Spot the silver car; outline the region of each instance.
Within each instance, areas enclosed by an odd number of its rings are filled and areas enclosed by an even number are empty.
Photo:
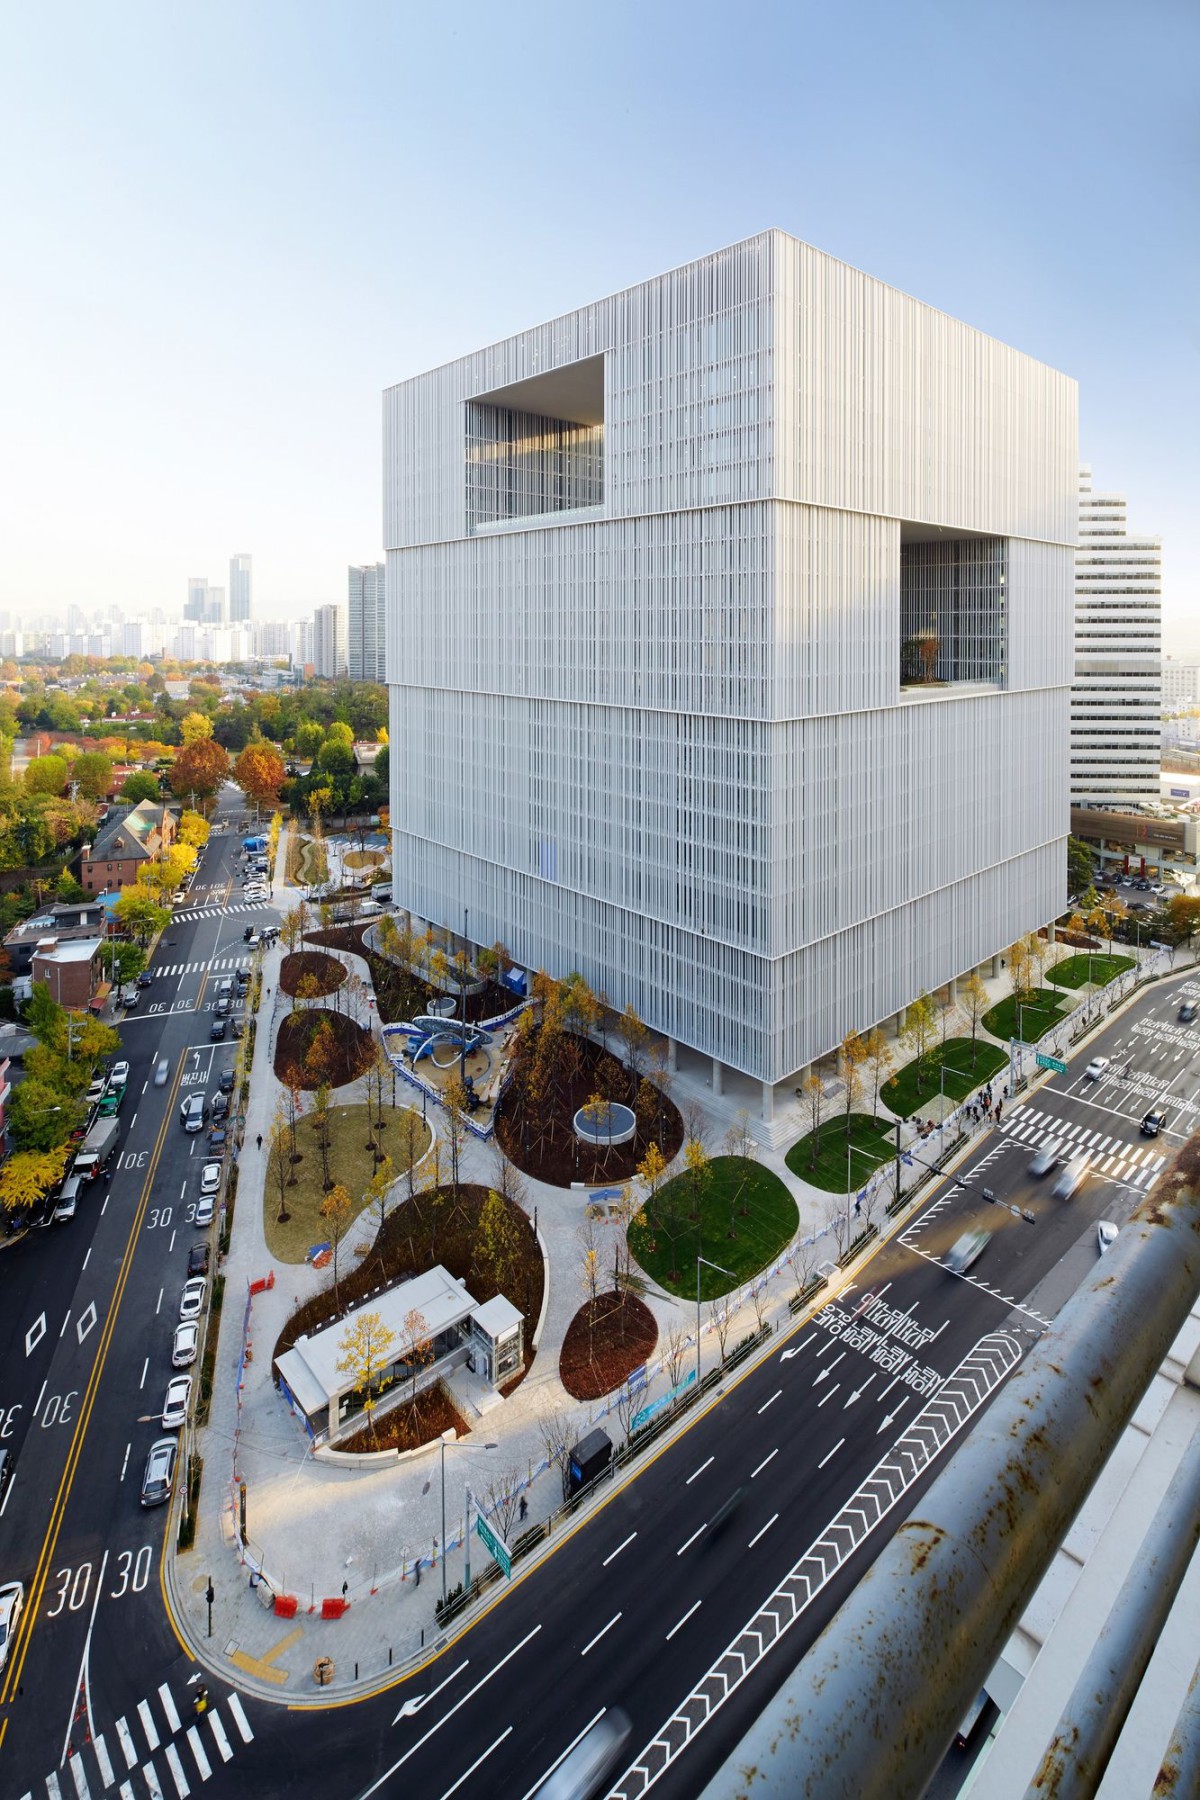
[[[177,1453],[177,1444],[175,1438],[161,1438],[153,1444],[147,1458],[141,1490],[141,1506],[148,1507],[165,1503],[170,1498],[174,1477]]]
[[[1040,1176],[1048,1173],[1058,1159],[1062,1146],[1062,1140],[1050,1138],[1043,1142],[1029,1164],[1028,1173],[1034,1176]]]

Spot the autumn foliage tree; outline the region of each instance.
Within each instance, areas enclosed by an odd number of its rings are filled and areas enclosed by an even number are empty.
[[[349,1322],[337,1345],[341,1353],[336,1365],[336,1371],[349,1377],[356,1391],[361,1393],[371,1437],[375,1440],[373,1417],[376,1396],[376,1385],[394,1361],[395,1335],[387,1326],[377,1311],[358,1312]]]
[[[229,774],[229,758],[224,748],[210,739],[200,738],[183,746],[176,757],[169,775],[172,792],[181,797],[193,794],[206,800],[216,793]]]
[[[245,746],[238,756],[232,770],[234,780],[249,800],[264,807],[276,804],[286,778],[286,769],[283,759],[272,745],[264,741],[253,741]]]

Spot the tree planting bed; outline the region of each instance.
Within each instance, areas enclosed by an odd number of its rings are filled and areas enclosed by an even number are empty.
[[[673,1102],[648,1079],[637,1079],[610,1051],[572,1032],[559,1032],[544,1057],[538,1053],[541,1025],[519,1038],[512,1065],[513,1078],[496,1111],[496,1136],[508,1159],[529,1176],[556,1186],[570,1187],[573,1182],[601,1185],[632,1178],[652,1142],[659,1145],[668,1164],[677,1154],[683,1142],[683,1120]],[[633,1107],[639,1124],[634,1139],[619,1145],[592,1147],[578,1140],[572,1123],[576,1114],[596,1093]]]
[[[386,1023],[406,1022],[428,1011],[430,1002],[439,991],[391,959],[380,956],[366,945],[364,938],[373,921],[307,932],[305,941],[352,952],[364,958],[368,964],[381,1020]],[[467,994],[465,1014],[470,1023],[503,1015],[517,1004],[518,995],[490,980],[479,993]]]
[[[412,1400],[399,1403],[381,1417],[377,1405],[373,1430],[367,1425],[365,1412],[360,1415],[363,1422],[360,1429],[349,1437],[340,1439],[333,1447],[337,1452],[354,1453],[378,1451],[393,1448],[399,1451],[412,1450],[435,1440],[451,1429],[461,1439],[469,1434],[470,1426],[459,1411],[446,1387],[439,1381]]]
[[[700,1297],[712,1299],[729,1291],[765,1268],[786,1246],[798,1227],[798,1208],[782,1179],[754,1160],[735,1156],[712,1157],[700,1191],[698,1217],[693,1179],[686,1171],[665,1182],[628,1229],[629,1249],[644,1271],[665,1290],[695,1301],[698,1254],[720,1267],[700,1266]]]
[[[336,958],[319,951],[303,951],[286,955],[281,964],[279,978],[280,989],[289,996],[296,997],[301,983],[307,977],[317,984],[311,998],[323,997],[334,991],[345,981],[347,972],[345,965]]]
[[[981,1023],[992,1035],[1005,1041],[1018,1036],[1027,1044],[1036,1042],[1063,1021],[1071,1009],[1070,1004],[1048,990],[1040,990],[1020,1002],[1021,1032],[1017,1032],[1017,1002],[1014,996],[1008,996],[984,1014]]]
[[[271,1161],[267,1158],[263,1196],[264,1233],[270,1255],[281,1262],[303,1264],[311,1247],[329,1240],[328,1227],[319,1210],[325,1198],[324,1169],[316,1123],[310,1113],[297,1120],[297,1149],[302,1160],[290,1166],[296,1183],[286,1188],[285,1202],[288,1219],[279,1222],[280,1189]],[[329,1170],[332,1183],[344,1186],[353,1203],[352,1219],[373,1203],[367,1191],[379,1165],[367,1141],[372,1135],[385,1156],[398,1137],[397,1127],[404,1108],[392,1109],[384,1104],[384,1131],[372,1130],[366,1105],[330,1107],[329,1123]],[[427,1151],[431,1138],[428,1125],[413,1113],[418,1137],[418,1157]],[[344,1272],[346,1260],[344,1251],[339,1261]]]
[[[1078,989],[1089,984],[1102,986],[1137,966],[1135,958],[1117,954],[1095,953],[1069,956],[1047,971],[1047,979],[1051,984],[1071,989]]]
[[[920,1111],[943,1092],[947,1100],[957,1104],[1006,1065],[1007,1053],[997,1045],[981,1039],[974,1042],[968,1037],[956,1037],[934,1045],[923,1058],[915,1059],[901,1068],[881,1086],[879,1097],[894,1114],[907,1118]]]
[[[895,1126],[865,1114],[851,1112],[850,1118],[850,1147],[848,1160],[845,1116],[841,1114],[826,1117],[817,1133],[809,1132],[799,1139],[786,1153],[785,1161],[791,1172],[811,1186],[833,1193],[845,1193],[861,1184],[880,1166],[895,1158]],[[814,1165],[814,1137],[816,1144]]]
[[[632,1294],[609,1292],[585,1303],[570,1322],[561,1348],[559,1374],[566,1391],[576,1400],[592,1401],[617,1389],[654,1351],[658,1334],[654,1316],[646,1304]]]
[[[323,1023],[328,1023],[332,1034],[330,1057],[323,1078],[334,1088],[345,1085],[360,1075],[369,1064],[373,1043],[370,1032],[344,1016],[324,1008],[308,1008],[287,1015],[279,1025],[274,1054],[274,1067],[277,1078],[287,1086],[294,1077],[297,1087],[311,1091],[320,1085],[321,1075],[304,1064],[309,1048]]]

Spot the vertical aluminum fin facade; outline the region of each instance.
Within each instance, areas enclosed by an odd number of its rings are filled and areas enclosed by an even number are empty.
[[[631,1002],[653,1026],[760,1079],[775,1081],[1045,921],[1063,904],[1076,441],[1076,387],[1065,377],[779,232],[769,232],[386,391],[384,488],[392,718],[396,898],[424,917],[485,942],[503,938],[519,962],[561,974],[578,968],[619,1007]]]

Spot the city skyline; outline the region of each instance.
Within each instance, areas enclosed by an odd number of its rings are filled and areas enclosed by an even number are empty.
[[[478,8],[455,22],[368,5],[331,27],[314,8],[209,9],[202,18],[74,10],[69,32],[47,14],[14,14],[0,86],[8,144],[10,257],[21,274],[0,300],[8,340],[24,350],[7,375],[6,517],[0,539],[0,606],[26,617],[70,604],[173,609],[194,569],[222,583],[238,545],[252,546],[256,616],[305,613],[343,593],[346,567],[376,561],[382,548],[378,447],[383,389],[520,327],[775,226],[1077,379],[1082,459],[1115,472],[1141,530],[1162,538],[1165,638],[1186,647],[1200,568],[1189,459],[1179,455],[1198,396],[1196,332],[1188,311],[1197,255],[1185,169],[1197,19],[1161,3],[1128,31],[1124,14],[985,6],[946,33],[942,9],[925,3],[897,17],[877,4],[837,17],[769,8],[734,34],[722,9],[625,16],[606,29],[529,6],[522,31]],[[471,208],[471,264],[488,266],[487,282],[470,279],[461,222],[489,144],[487,94],[532,79],[561,152],[539,177]],[[362,124],[361,91],[380,71],[407,84],[407,104]],[[977,90],[953,72],[986,66],[1009,128],[980,132]],[[615,122],[598,190],[589,136],[570,129],[586,111]],[[239,281],[179,283],[179,268],[238,266]],[[1098,270],[1093,246],[1120,215],[1122,252]],[[936,83],[937,107],[897,107],[921,83]],[[446,144],[444,100],[453,88],[463,128]],[[200,138],[187,126],[200,97],[213,128]],[[358,253],[367,231],[380,238],[368,265]],[[381,216],[403,218],[404,231],[378,233]]]

